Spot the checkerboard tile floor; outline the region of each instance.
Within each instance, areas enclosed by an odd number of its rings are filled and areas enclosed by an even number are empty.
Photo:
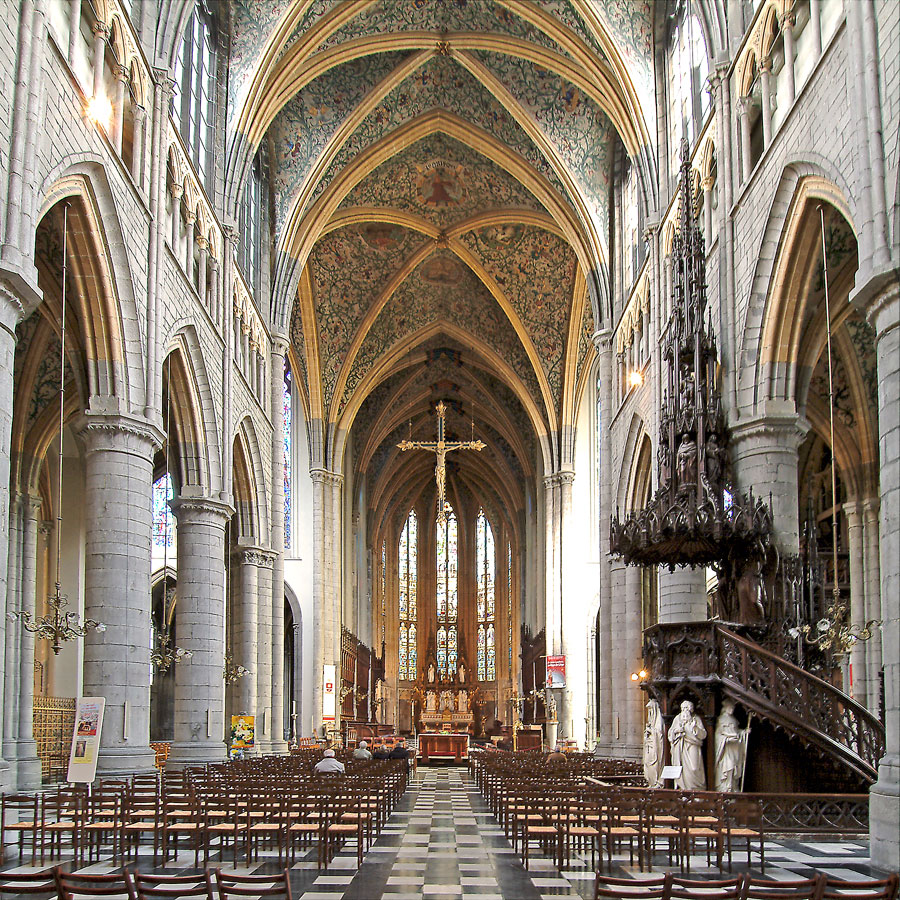
[[[561,874],[549,858],[533,855],[527,872],[465,770],[456,768],[420,768],[379,838],[357,871],[355,847],[337,855],[325,873],[317,871],[315,850],[310,851],[291,868],[292,894],[302,900],[442,900],[457,898],[472,900],[546,900],[559,897],[591,898],[594,879],[589,856],[577,856]],[[767,841],[765,875],[775,881],[808,876],[817,870],[848,880],[876,875],[869,867],[867,843],[862,841]],[[193,852],[186,852],[156,871],[174,874],[193,870]],[[721,877],[717,869],[707,867],[705,856],[692,858],[691,877]],[[613,874],[641,879],[641,873],[628,865],[627,854],[614,859]],[[261,874],[278,870],[274,856],[237,871]],[[110,862],[100,862],[81,871],[113,872]],[[665,870],[665,852],[654,861],[654,874]],[[138,864],[141,870],[153,871],[151,858]],[[10,861],[3,868],[35,871]],[[740,871],[744,853],[735,855],[735,871]],[[230,856],[222,866],[231,870]]]

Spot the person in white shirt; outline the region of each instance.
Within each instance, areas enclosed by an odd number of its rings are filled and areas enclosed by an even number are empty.
[[[342,774],[346,771],[344,764],[335,758],[335,751],[327,748],[324,752],[324,758],[314,765],[314,772],[318,774]]]
[[[367,749],[368,745],[366,741],[362,740],[354,751],[352,755],[354,759],[368,760],[372,759],[372,753]]]

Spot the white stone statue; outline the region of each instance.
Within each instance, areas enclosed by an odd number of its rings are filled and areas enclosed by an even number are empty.
[[[434,683],[435,679],[435,667],[433,663],[430,663],[427,672],[427,683]]]
[[[453,710],[453,702],[451,692],[446,690],[441,693],[440,700],[440,707],[441,711],[446,710]]]
[[[468,704],[467,691],[464,688],[457,693],[457,712],[468,712]]]
[[[465,680],[466,672],[464,663],[461,662],[459,666],[458,673],[459,682],[464,684]]]
[[[660,788],[664,786],[661,776],[664,764],[665,728],[658,702],[654,699],[650,699],[646,705],[648,710],[648,717],[644,732],[643,745],[643,766],[644,774],[650,788]]]
[[[687,699],[681,703],[681,711],[675,718],[669,730],[668,735],[671,751],[671,761],[673,765],[682,767],[681,776],[675,780],[675,787],[684,790],[706,790],[705,768],[703,754],[703,742],[707,735],[703,722],[695,712],[693,703]]]
[[[715,739],[715,787],[716,791],[736,792],[741,790],[741,782],[745,764],[747,748],[747,729],[741,729],[734,714],[735,702],[725,699],[722,704],[722,708],[716,724]]]
[[[437,707],[437,695],[435,691],[431,690],[426,692],[426,711],[435,711]]]

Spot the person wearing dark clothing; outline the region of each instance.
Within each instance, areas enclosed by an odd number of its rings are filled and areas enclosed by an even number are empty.
[[[377,760],[383,760],[391,758],[391,752],[384,744],[378,743],[373,751],[373,758]]]
[[[401,740],[390,753],[390,758],[395,759],[404,759],[408,760],[410,754],[408,749],[405,744],[405,741]]]

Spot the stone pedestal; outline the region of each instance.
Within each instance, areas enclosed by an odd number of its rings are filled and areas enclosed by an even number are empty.
[[[225,595],[224,530],[234,510],[226,504],[209,498],[182,495],[171,504],[177,521],[178,570],[178,600],[176,611],[179,645],[192,652],[192,657],[178,664],[175,670],[174,717],[174,735],[168,763],[173,768],[222,760],[225,756],[224,687],[223,671],[225,646]]]
[[[107,698],[97,773],[107,774],[154,770],[155,755],[149,746],[151,597],[150,570],[152,456],[156,447],[161,445],[162,433],[143,419],[87,414],[79,424],[78,433],[85,452],[85,616],[105,624],[105,632],[90,631],[85,635],[83,696],[102,696]]]

